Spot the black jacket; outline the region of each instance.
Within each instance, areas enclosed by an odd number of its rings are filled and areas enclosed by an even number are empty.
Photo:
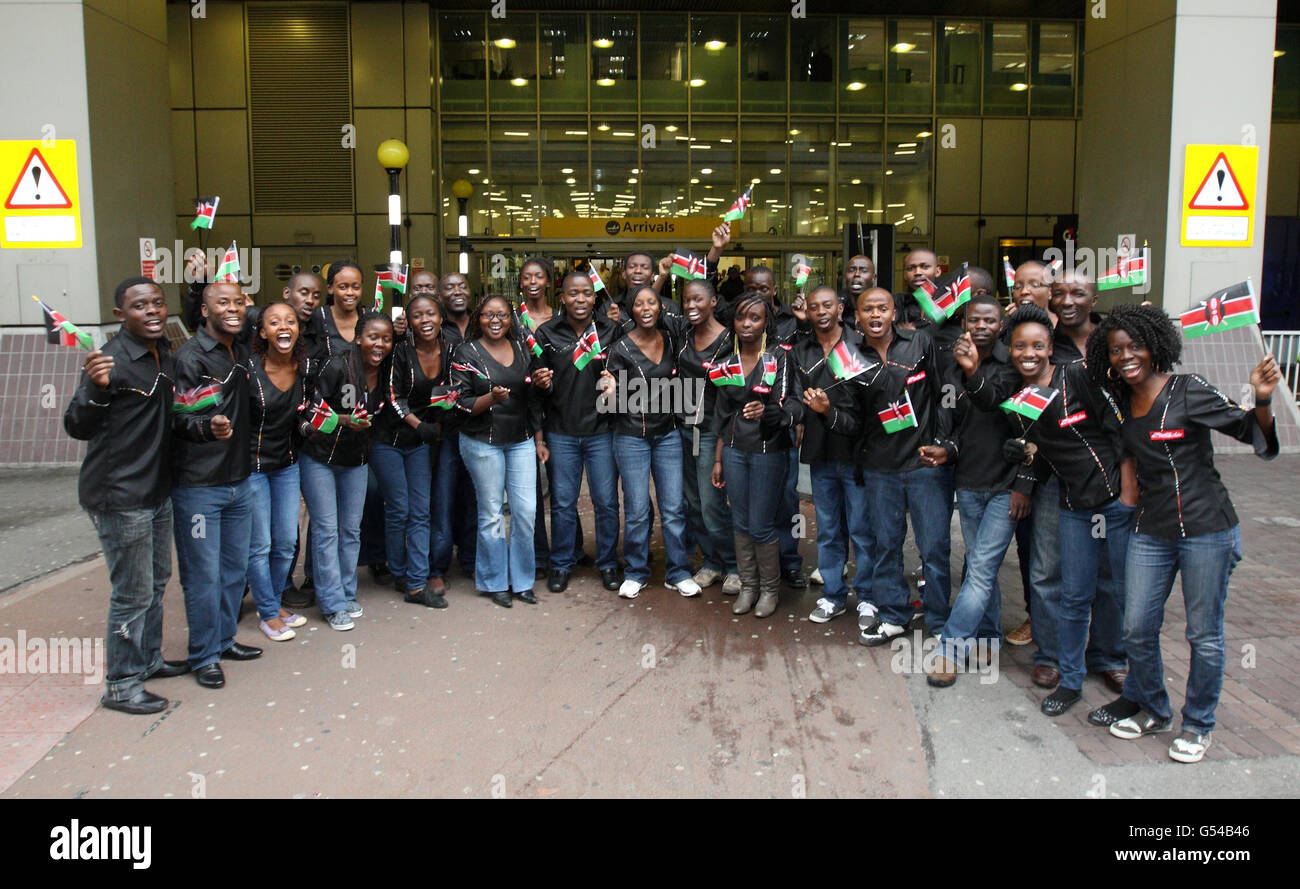
[[[942,380],[935,347],[929,335],[919,330],[909,330],[895,326],[887,354],[882,356],[864,341],[863,352],[867,358],[878,361],[884,358],[885,370],[876,386],[857,388],[864,427],[863,447],[859,451],[857,460],[868,470],[880,472],[900,472],[923,468],[918,449],[924,445],[941,445],[947,450],[950,463],[958,457],[958,449],[952,433],[953,410],[944,406]],[[917,421],[917,426],[890,434],[885,432],[880,415],[896,404],[903,405],[909,398]]]
[[[614,415],[614,433],[644,438],[662,435],[675,430],[677,420],[673,391],[687,381],[676,381],[677,376],[674,358],[675,339],[666,331],[658,330],[663,344],[659,362],[652,362],[628,336],[621,337],[609,350],[608,371],[618,380],[612,407],[598,402],[598,409]]]
[[[451,368],[451,379],[459,394],[457,407],[465,416],[460,432],[490,444],[513,444],[526,440],[541,427],[541,401],[530,374],[539,365],[525,353],[517,340],[512,338],[513,360],[508,367],[497,362],[477,340],[472,340],[457,348]],[[503,386],[510,390],[510,398],[476,415],[469,415],[478,398],[488,397],[493,386]]]
[[[947,366],[949,389],[945,388],[944,397],[951,391],[956,397],[955,435],[960,447],[954,475],[955,488],[982,491],[999,491],[1011,489],[1027,495],[1032,492],[1036,479],[1032,466],[1020,462],[1012,464],[1003,458],[1002,447],[1007,440],[1018,436],[1008,415],[999,409],[988,410],[978,407],[964,385],[964,372],[954,363]],[[1009,356],[1005,345],[999,340],[994,343],[990,356],[982,363],[1009,369]],[[981,382],[977,380],[974,384],[977,389]]]
[[[376,418],[373,433],[374,440],[400,448],[409,448],[421,443],[420,435],[404,420],[409,414],[423,422],[440,423],[443,433],[450,433],[459,421],[459,412],[453,409],[431,406],[431,400],[434,395],[444,395],[452,386],[450,371],[451,350],[443,338],[439,370],[432,379],[425,375],[415,346],[405,342],[396,345],[390,358],[389,391],[385,407]]]
[[[600,357],[590,360],[581,371],[574,365],[574,352],[580,338],[565,316],[561,312],[537,329],[535,337],[543,352],[540,362],[554,371],[549,390],[539,390],[545,413],[544,427],[547,432],[578,436],[608,432],[612,427],[610,415],[598,413],[596,409],[597,384],[601,371],[606,368],[608,351],[622,335],[621,326],[600,315],[593,316],[601,350]]]
[[[306,395],[305,381],[310,372],[309,366],[301,368],[288,391],[282,391],[271,381],[265,370],[263,356],[254,354],[249,359],[251,443],[251,471],[269,473],[283,468],[296,462],[300,436],[299,425]]]
[[[205,486],[237,483],[247,478],[251,470],[251,413],[247,348],[236,340],[229,349],[214,338],[205,326],[177,350],[175,357],[175,391],[177,395],[213,383],[220,384],[220,400],[216,407],[196,412],[178,412],[176,416],[177,434],[172,451],[176,486]],[[213,440],[209,423],[215,415],[224,415],[231,421],[232,436],[223,440]]]
[[[750,373],[746,375],[744,385],[719,386],[712,428],[724,445],[744,451],[759,453],[787,451],[793,446],[792,430],[802,411],[794,395],[795,384],[786,350],[776,347],[762,353]],[[765,403],[764,415],[756,419],[745,419],[742,414],[743,406],[754,399]],[[719,364],[725,365],[739,358],[739,353],[731,352],[720,358]],[[770,383],[764,379],[771,376]]]
[[[863,348],[863,339],[854,329],[842,328],[840,340],[858,351],[873,366],[863,374],[843,382],[837,382],[827,362],[823,348],[815,337],[801,338],[790,354],[795,370],[796,394],[800,402],[801,422],[805,427],[799,456],[802,463],[850,463],[854,461],[863,427],[859,389],[874,386],[884,370]],[[825,390],[831,405],[830,413],[823,415],[802,405],[802,392],[811,387]]]

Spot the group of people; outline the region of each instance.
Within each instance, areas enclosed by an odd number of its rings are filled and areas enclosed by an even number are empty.
[[[663,543],[662,583],[688,598],[719,582],[738,614],[773,615],[784,586],[807,587],[800,554],[799,463],[808,465],[816,520],[816,580],[823,590],[808,619],[822,624],[843,615],[854,598],[861,644],[888,645],[919,618],[941,653],[925,666],[930,685],[948,687],[978,658],[996,657],[998,644],[1036,644],[1032,681],[1050,690],[1040,709],[1057,717],[1079,701],[1086,673],[1095,672],[1119,696],[1087,717],[1124,739],[1172,729],[1158,635],[1175,574],[1182,574],[1191,662],[1181,730],[1169,750],[1176,761],[1197,762],[1208,748],[1224,670],[1223,613],[1230,573],[1241,556],[1238,522],[1213,462],[1212,429],[1249,443],[1266,459],[1279,451],[1269,400],[1281,374],[1269,355],[1251,373],[1254,407],[1241,407],[1194,374],[1175,374],[1182,336],[1165,312],[1148,304],[1119,306],[1100,317],[1094,281],[1031,261],[1017,268],[1009,306],[1002,306],[988,272],[968,266],[970,300],[943,322],[922,321],[914,293],[944,273],[929,249],[906,255],[903,294],[878,288],[870,257],[848,257],[840,287],[820,286],[785,303],[771,269],[751,266],[737,286],[715,289],[718,261],[731,236],[725,223],[715,230],[705,277],[690,277],[674,299],[672,259],[635,251],[621,265],[625,288],[613,296],[580,270],[557,279],[547,258],[525,260],[515,300],[492,294],[473,304],[465,276],[413,270],[398,318],[362,306],[363,270],[349,259],[330,264],[325,280],[298,273],[276,303],[251,308],[235,283],[192,287],[193,336],[172,356],[162,333],[167,311],[161,288],[147,278],[127,278],[114,294],[121,331],[87,359],[84,378],[64,418],[69,434],[90,441],[79,494],[99,532],[112,579],[105,706],[134,713],[158,712],[167,702],[143,688],[147,678],[192,672],[205,688],[224,684],[221,661],[257,658],[261,650],[234,641],[241,600],[249,590],[268,639],[291,639],[312,592],[329,627],[347,631],[362,614],[356,582],[362,547],[377,548],[397,589],[411,604],[444,609],[453,549],[481,592],[503,607],[537,603],[536,582],[560,594],[586,556],[578,506],[584,468],[594,515],[595,565],[606,590],[635,599],[652,581],[650,542],[656,504]],[[189,627],[188,661],[161,659],[161,602],[174,538]],[[1029,619],[1003,637],[998,569],[1016,539]],[[914,603],[903,560],[908,518],[921,560],[920,603]],[[953,503],[966,547],[961,578],[949,576]],[[291,582],[299,546],[300,497],[308,512],[302,589]],[[363,523],[367,500],[382,499],[382,529]],[[542,476],[549,480],[549,536]]]

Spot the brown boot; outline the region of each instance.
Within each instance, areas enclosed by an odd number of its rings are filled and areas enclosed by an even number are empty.
[[[938,657],[926,670],[928,684],[935,687],[949,687],[955,683],[958,670],[957,665],[946,657]]]
[[[780,562],[779,541],[756,545],[760,595],[754,613],[757,618],[765,618],[771,616],[777,608],[782,577]]]
[[[754,540],[746,535],[735,533],[734,540],[737,562],[737,571],[741,580],[742,588],[733,607],[733,614],[740,615],[750,611],[759,597],[759,578]]]

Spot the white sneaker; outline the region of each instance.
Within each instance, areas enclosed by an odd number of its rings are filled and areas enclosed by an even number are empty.
[[[712,585],[723,578],[723,572],[706,567],[702,567],[699,571],[696,572],[692,579],[701,589]]]
[[[878,619],[873,626],[860,632],[859,642],[864,645],[873,647],[885,644],[907,632],[905,627],[891,624]]]
[[[812,573],[810,574],[808,579],[810,583],[818,585],[824,585],[824,581],[820,573],[820,569],[814,569]]]
[[[824,598],[820,598],[817,602],[816,607],[813,612],[809,615],[809,620],[816,623],[825,623],[836,617],[845,613],[845,605],[841,604],[835,604],[831,600]]]
[[[869,602],[860,602],[857,606],[860,630],[865,630],[869,628],[876,622],[878,615],[878,610],[876,606]]]
[[[722,592],[724,595],[731,596],[739,595],[742,589],[742,584],[740,579],[738,573],[728,573],[724,579],[722,587]]]
[[[648,585],[645,583],[630,579],[625,579],[618,590],[618,595],[623,598],[632,599],[638,597],[639,593]]]
[[[666,588],[676,590],[684,597],[694,597],[700,595],[702,591],[701,586],[694,578],[686,578],[674,584],[670,583],[665,584]]]

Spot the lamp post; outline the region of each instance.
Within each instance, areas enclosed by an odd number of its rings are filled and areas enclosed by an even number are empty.
[[[473,186],[468,180],[459,179],[452,183],[451,191],[458,201],[459,262],[458,269],[459,273],[463,275],[468,274],[468,255],[469,251],[468,236],[468,213],[467,204],[474,191]]]
[[[389,185],[388,208],[390,231],[390,263],[400,267],[402,262],[401,239],[401,204],[399,190],[399,175],[409,160],[409,150],[402,141],[395,139],[388,139],[379,144],[377,152],[378,161],[388,174]]]

